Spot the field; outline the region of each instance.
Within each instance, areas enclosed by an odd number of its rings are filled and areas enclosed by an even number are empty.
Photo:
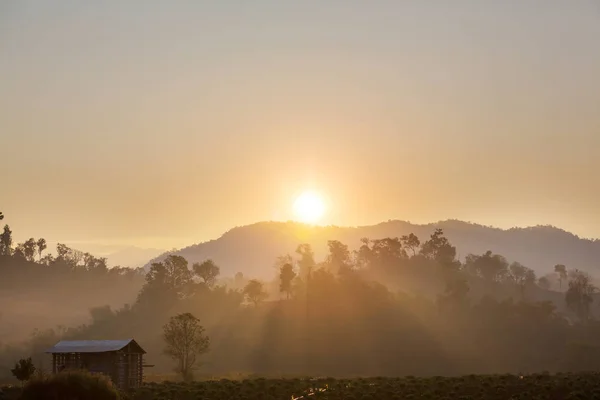
[[[351,400],[355,399],[390,400],[410,399],[433,400],[499,400],[520,399],[524,400],[549,399],[553,400],[596,399],[600,400],[600,374],[590,373],[586,374],[535,375],[521,376],[507,375],[418,378],[414,377],[394,378],[322,379],[259,379],[235,381],[228,380],[188,383],[150,383],[130,395],[131,400],[190,400],[195,399],[218,400],[281,400],[306,399]]]
[[[266,379],[222,380],[186,383],[171,382],[155,383],[146,383],[144,387],[123,396],[125,400],[306,400],[318,399],[339,400],[496,400],[600,400],[600,373],[582,373],[551,375],[543,374],[526,376],[504,375],[418,378],[414,377],[394,378],[366,378],[344,379],[323,378],[319,379]],[[14,387],[10,389],[5,388],[3,396],[0,392],[0,399],[10,400],[19,398],[20,388]]]

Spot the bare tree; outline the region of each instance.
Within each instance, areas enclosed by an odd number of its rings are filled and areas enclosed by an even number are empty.
[[[181,375],[184,380],[188,381],[193,379],[193,371],[197,366],[198,355],[199,356],[207,352],[209,348],[209,338],[204,334],[205,330],[200,324],[200,321],[190,313],[183,313],[170,318],[169,322],[163,327],[163,337],[167,346],[163,352],[177,362],[176,371]]]

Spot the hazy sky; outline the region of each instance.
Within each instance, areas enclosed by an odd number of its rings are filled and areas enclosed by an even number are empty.
[[[266,219],[290,220],[294,194],[305,189],[317,189],[331,200],[326,222],[342,225],[368,224],[396,218],[420,222],[456,218],[504,227],[551,223],[587,237],[600,236],[600,0],[425,0],[367,1],[349,0],[89,1],[5,0],[0,5],[0,206],[18,239],[43,236],[50,240],[116,242],[169,248],[213,238],[232,227]]]

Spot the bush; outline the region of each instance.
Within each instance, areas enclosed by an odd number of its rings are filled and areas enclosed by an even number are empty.
[[[119,396],[118,392],[114,387],[108,378],[102,375],[94,374],[84,371],[65,371],[45,379],[39,379],[33,380],[25,386],[21,399],[26,400],[118,400]]]

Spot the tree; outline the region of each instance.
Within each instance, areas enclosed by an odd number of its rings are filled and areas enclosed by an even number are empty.
[[[443,265],[450,266],[456,264],[456,248],[450,244],[449,240],[444,235],[443,229],[438,228],[423,245],[421,249],[421,254],[427,258],[435,261]]]
[[[39,258],[41,261],[42,257],[42,253],[47,247],[46,241],[44,238],[40,238],[37,242],[37,246]]]
[[[568,288],[565,294],[565,301],[569,309],[575,313],[582,322],[588,320],[590,312],[590,308],[593,301],[593,294],[598,290],[591,282],[591,278],[587,273],[576,270],[571,273],[571,278],[568,283]]]
[[[25,359],[20,359],[15,365],[11,372],[15,378],[23,383],[31,378],[35,372],[35,367],[31,357]]]
[[[513,262],[509,267],[510,276],[513,281],[519,290],[522,299],[524,299],[526,287],[531,286],[535,283],[536,277],[534,271],[528,268],[517,262]]]
[[[0,220],[3,220],[4,218],[4,216],[2,212],[0,212]]]
[[[11,255],[12,253],[12,232],[10,229],[9,225],[5,225],[4,228],[3,232],[0,236],[0,255]]]
[[[555,273],[558,275],[559,284],[559,288],[562,289],[562,282],[567,279],[567,271],[566,266],[561,264],[557,264],[554,268]]]
[[[465,262],[465,268],[474,275],[479,276],[485,280],[493,284],[497,284],[503,281],[505,277],[509,274],[509,264],[503,256],[487,251],[486,253],[480,256],[471,254],[467,255]]]
[[[348,246],[336,240],[329,240],[328,243],[329,253],[325,260],[325,264],[329,270],[335,273],[342,273],[349,271],[352,267]]]
[[[192,281],[192,274],[188,268],[188,263],[186,259],[180,256],[174,255],[169,255],[163,262],[153,263],[145,277],[146,281],[138,296],[138,303],[149,302],[154,305],[161,304],[166,306],[179,299],[185,297],[186,291]]]
[[[292,289],[292,284],[293,280],[296,276],[296,273],[294,272],[292,264],[289,263],[282,266],[280,270],[280,292],[287,294],[287,299],[289,299],[291,295]]]
[[[297,247],[296,252],[300,257],[300,259],[298,262],[299,274],[301,278],[305,278],[314,268],[316,264],[314,257],[314,253],[310,244],[302,244]]]
[[[207,287],[212,288],[216,282],[216,280],[220,273],[220,269],[211,258],[201,263],[194,263],[192,268],[194,272],[204,283]]]
[[[180,374],[185,381],[193,380],[193,371],[197,366],[198,357],[209,350],[209,337],[204,334],[205,330],[200,324],[198,319],[190,313],[182,313],[170,318],[169,322],[163,326],[163,338],[166,344],[165,353],[177,362],[176,372]]]
[[[254,279],[249,281],[243,289],[243,293],[247,300],[251,302],[256,306],[261,302],[268,298],[268,294],[264,291],[263,284],[259,281]]]
[[[24,243],[23,244],[23,251],[25,258],[29,261],[34,261],[35,257],[35,255],[37,252],[37,243],[35,239],[34,238],[30,238]]]
[[[419,239],[414,233],[410,233],[409,235],[405,235],[401,237],[401,241],[403,246],[411,251],[413,257],[414,256],[416,255],[421,243]]]
[[[538,286],[543,289],[545,290],[549,290],[551,286],[550,280],[547,277],[543,276],[545,277],[540,277],[538,280]]]

